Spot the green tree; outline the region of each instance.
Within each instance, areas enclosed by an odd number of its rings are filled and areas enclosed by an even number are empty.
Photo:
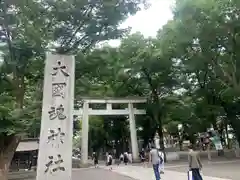
[[[157,130],[160,136],[160,146],[164,149],[162,126],[163,128],[163,119],[166,115],[166,110],[165,101],[166,97],[171,96],[178,83],[176,78],[178,73],[174,67],[174,63],[175,63],[168,52],[171,47],[168,47],[160,43],[159,44],[160,40],[152,39],[145,39],[141,34],[137,33],[123,39],[120,49],[120,52],[122,56],[122,60],[126,62],[124,67],[128,70],[127,72],[130,79],[134,79],[136,84],[142,84],[140,92],[142,91],[142,95],[143,95],[149,98],[148,107],[150,113],[150,117],[154,120],[155,124],[155,130]]]
[[[1,44],[2,62],[0,69],[1,75],[1,83],[3,86],[1,94],[2,98],[1,105],[0,145],[0,175],[1,179],[5,180],[9,165],[16,148],[21,138],[33,125],[37,125],[37,119],[40,119],[39,102],[39,96],[34,97],[39,89],[37,86],[36,82],[38,82],[36,70],[34,67],[40,68],[42,56],[44,41],[44,35],[38,30],[39,24],[44,23],[37,19],[32,23],[28,22],[30,14],[28,14],[29,10],[25,5],[23,1],[17,3],[13,1],[1,1],[0,5],[1,9],[1,28],[0,32],[1,36],[0,40]],[[36,10],[35,17],[40,16],[38,13],[39,6],[33,2],[29,2],[29,8]],[[30,88],[33,84],[36,88]]]
[[[133,15],[140,9],[140,5],[144,4],[147,8],[147,0],[125,0],[121,1],[117,0],[110,1],[106,0],[85,0],[67,1],[61,0],[59,1],[44,1],[44,5],[48,8],[45,12],[48,14],[49,25],[53,28],[53,34],[54,42],[57,43],[57,51],[61,53],[77,52],[81,51],[84,52],[93,46],[98,42],[107,40],[114,39],[121,37],[124,33],[128,32],[128,28],[124,29],[119,28],[119,24],[123,22],[129,15]]]
[[[0,3],[1,20],[0,36],[1,52],[2,58],[0,71],[1,73],[1,96],[0,117],[1,121],[0,132],[0,177],[4,180],[8,177],[6,175],[14,152],[21,138],[23,133],[28,131],[33,125],[39,130],[40,118],[41,110],[39,100],[42,100],[40,95],[36,100],[35,95],[42,93],[42,89],[44,57],[45,51],[57,49],[57,51],[63,53],[84,52],[94,46],[97,42],[119,37],[126,32],[126,29],[119,29],[118,26],[128,15],[136,13],[139,9],[139,4],[146,2],[141,0],[121,1],[115,1],[111,2],[105,1],[85,1],[80,0],[74,1],[65,1],[61,0],[57,1],[40,1],[30,0],[14,1],[2,0]],[[79,61],[76,66],[80,66]],[[80,73],[76,72],[77,76]]]
[[[91,116],[89,120],[89,147],[90,151],[93,151],[97,152],[102,148],[105,143],[105,141],[107,137],[107,131],[105,131],[104,126],[104,118],[102,117],[95,116]]]
[[[231,123],[235,129],[236,134],[239,140],[239,131],[237,127],[239,121],[237,117],[238,113],[237,106],[234,111],[229,111],[229,105],[232,109],[233,104],[236,104],[238,97],[238,90],[237,79],[239,78],[236,69],[238,65],[239,54],[237,49],[239,38],[238,39],[239,23],[239,17],[236,15],[239,10],[239,3],[236,1],[215,0],[207,1],[203,1],[181,0],[183,1],[178,1],[174,12],[175,16],[172,24],[174,24],[170,37],[176,37],[172,41],[176,48],[176,58],[179,58],[185,66],[189,77],[188,78],[194,86],[198,83],[198,91],[196,93],[204,97],[207,107],[207,118],[214,126],[216,129],[216,117],[220,115],[224,115],[220,106],[224,108],[225,112],[229,117]]]

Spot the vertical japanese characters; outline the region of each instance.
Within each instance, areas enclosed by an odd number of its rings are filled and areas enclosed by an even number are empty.
[[[59,60],[58,62],[57,60],[57,65],[52,68],[52,71],[51,76],[53,77],[52,84],[52,97],[53,99],[60,98],[64,99],[65,97],[65,90],[67,85],[66,82],[59,82],[54,80],[57,79],[65,79],[69,77],[69,75],[67,71],[67,67]],[[59,149],[62,143],[63,144],[64,144],[65,132],[63,132],[61,127],[57,127],[49,129],[48,133],[47,142],[45,142],[53,148],[58,149]],[[65,171],[64,162],[64,161],[61,154],[57,154],[56,157],[52,155],[48,156],[48,161],[45,165],[45,169],[44,173],[48,173],[52,174],[61,171]],[[49,121],[62,121],[66,120],[67,117],[64,112],[64,105],[60,103],[61,104],[52,105],[49,110],[48,113],[49,117]],[[64,78],[55,78],[58,76],[64,76]]]

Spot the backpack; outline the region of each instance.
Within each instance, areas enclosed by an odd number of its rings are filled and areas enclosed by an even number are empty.
[[[162,164],[164,160],[163,161],[162,152],[160,151],[158,151],[158,155],[160,160],[160,164]]]
[[[124,156],[124,160],[128,160],[128,155],[126,154],[124,154],[123,158]]]

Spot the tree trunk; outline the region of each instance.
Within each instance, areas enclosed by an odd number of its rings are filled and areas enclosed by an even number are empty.
[[[0,147],[0,180],[6,180],[8,179],[7,175],[8,176],[9,167],[11,163],[13,156],[18,145],[20,140],[20,137],[15,135],[11,136],[9,136],[1,137],[1,145],[4,145]]]
[[[159,144],[162,151],[166,150],[165,149],[164,144],[164,137],[162,129],[162,127],[160,127],[158,128],[159,140]]]
[[[236,112],[231,112],[234,111],[234,108],[230,106],[227,106],[225,103],[223,106],[225,111],[227,115],[228,121],[229,119],[230,124],[232,127],[234,131],[236,138],[239,144],[240,142],[240,128],[239,130],[240,125],[240,121],[236,116]]]
[[[8,179],[7,174],[8,176],[8,168],[9,170],[8,166],[7,161],[6,163],[2,157],[0,157],[0,180],[7,180]]]
[[[222,105],[227,115],[227,117],[234,131],[236,139],[238,143],[239,144],[240,144],[240,128],[239,130],[240,122],[238,118],[237,118],[234,106],[230,106],[227,104],[223,102],[222,101]],[[239,145],[237,146],[235,147],[235,151],[236,157],[239,157],[239,151],[240,153]]]
[[[162,151],[164,151],[165,147],[164,146],[164,137],[162,128],[162,124],[161,119],[159,115],[159,112],[154,112],[154,119],[157,125],[158,125],[157,130],[157,132],[159,136],[159,144]]]
[[[240,120],[236,118],[235,118],[233,119],[232,119],[230,123],[235,133],[236,138],[238,142],[239,144],[240,142],[240,128],[239,130],[240,124]]]
[[[211,144],[210,142],[207,146],[207,147],[208,160],[211,161],[212,157],[211,159],[211,151],[210,146],[211,148]]]
[[[228,129],[228,123],[226,122],[224,122],[225,136],[225,141],[228,149],[230,149],[229,136],[229,135],[228,132],[229,134]]]
[[[166,151],[165,153],[164,138],[163,129],[162,125],[162,121],[161,116],[159,112],[156,112],[155,116],[154,116],[156,121],[156,123],[157,121],[159,126],[157,130],[159,137],[159,143],[161,150],[164,154],[164,161],[167,162]]]
[[[165,153],[164,148],[165,150],[163,136],[162,123],[161,114],[160,111],[162,110],[158,108],[161,107],[159,101],[159,96],[156,83],[155,85],[149,71],[144,67],[142,67],[142,71],[146,77],[146,79],[151,89],[152,95],[152,99],[155,106],[153,113],[154,119],[159,126],[157,130],[160,138],[159,144],[163,152],[164,151]]]

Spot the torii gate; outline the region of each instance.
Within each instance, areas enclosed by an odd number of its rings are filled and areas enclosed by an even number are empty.
[[[146,114],[146,110],[134,108],[134,104],[146,103],[146,98],[141,98],[137,97],[139,98],[128,98],[123,99],[111,98],[100,99],[94,98],[82,98],[83,103],[83,107],[77,110],[74,110],[74,115],[77,116],[82,116],[82,131],[81,152],[81,160],[84,165],[88,162],[88,141],[89,121],[89,116],[92,115],[128,115],[129,117],[130,131],[133,160],[138,160],[139,150],[138,148],[137,137],[135,119],[135,115],[142,115]],[[106,109],[95,109],[89,108],[89,104],[106,104]],[[112,106],[114,104],[128,104],[128,108],[122,109],[113,109]]]

